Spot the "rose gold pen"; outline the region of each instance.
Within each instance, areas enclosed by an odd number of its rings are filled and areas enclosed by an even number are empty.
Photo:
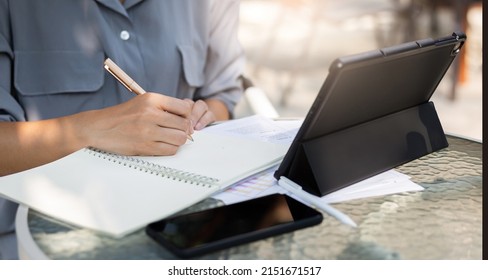
[[[141,95],[147,92],[140,86],[127,74],[116,64],[109,58],[107,58],[104,62],[104,68],[111,74],[123,85],[131,92],[132,92],[137,95]],[[186,136],[189,140],[194,141],[191,135]]]

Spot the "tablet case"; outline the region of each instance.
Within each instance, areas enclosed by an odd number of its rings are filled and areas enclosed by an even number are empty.
[[[277,179],[284,176],[300,185],[308,192],[322,196],[448,146],[447,140],[433,104],[429,99],[464,43],[466,36],[459,31],[451,36],[435,39],[425,39],[366,53],[337,59],[331,66],[328,76],[288,152],[275,175]],[[358,88],[362,89],[362,96],[350,92]],[[374,81],[379,75],[383,80]]]

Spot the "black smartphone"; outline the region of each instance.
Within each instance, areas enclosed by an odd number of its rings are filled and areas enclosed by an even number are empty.
[[[230,247],[276,235],[319,224],[323,218],[321,213],[310,207],[288,196],[280,194],[275,194],[234,204],[219,207],[169,218],[149,224],[146,228],[146,233],[157,242],[179,257],[189,258]]]

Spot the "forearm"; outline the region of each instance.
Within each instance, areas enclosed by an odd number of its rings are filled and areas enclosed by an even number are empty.
[[[79,116],[75,116],[32,122],[4,122],[0,123],[0,130],[2,137],[0,137],[0,151],[1,157],[0,176],[20,171],[44,164],[60,158],[85,146],[84,140],[77,127],[78,120]]]
[[[60,118],[40,121],[24,122],[5,122],[0,124],[0,176],[20,171],[53,161],[84,147],[93,147],[116,153],[128,155],[171,155],[176,153],[179,147],[185,143],[189,132],[190,122],[191,104],[181,100],[152,93],[149,93],[136,97],[125,103],[99,110],[87,111]]]

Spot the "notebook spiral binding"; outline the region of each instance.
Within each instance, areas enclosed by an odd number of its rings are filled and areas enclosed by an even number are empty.
[[[214,186],[219,180],[215,178],[188,172],[168,167],[153,163],[134,157],[116,154],[90,147],[90,148],[85,149],[89,154],[124,166],[144,172],[178,181],[209,188]]]

